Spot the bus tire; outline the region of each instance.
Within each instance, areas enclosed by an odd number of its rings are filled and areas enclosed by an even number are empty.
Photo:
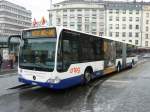
[[[84,76],[84,83],[86,84],[90,82],[92,78],[92,71],[88,69],[86,71],[85,69]]]
[[[122,64],[118,63],[117,68],[117,72],[120,72],[121,70],[121,65]]]

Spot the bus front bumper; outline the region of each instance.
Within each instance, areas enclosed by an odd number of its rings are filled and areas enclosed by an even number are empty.
[[[59,89],[63,89],[67,88],[80,84],[82,81],[82,76],[77,76],[79,77],[74,77],[66,79],[61,80],[59,83],[55,83],[45,82],[39,82],[25,79],[21,77],[18,78],[19,82],[25,83],[26,84],[35,85],[48,88],[59,90]]]

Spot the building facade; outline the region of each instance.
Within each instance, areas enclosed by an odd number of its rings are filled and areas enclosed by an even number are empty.
[[[149,5],[147,4],[146,4],[141,8],[143,8],[143,12],[142,15],[143,19],[142,24],[142,40],[141,41],[143,46],[148,47],[150,47],[150,3]]]
[[[8,37],[11,35],[16,35],[21,34],[21,29],[22,29],[26,28],[31,27],[31,11],[26,9],[23,7],[7,1],[5,0],[0,0],[0,54],[4,56],[3,57],[4,61],[6,57],[6,53],[8,56],[8,44],[7,46],[8,41]],[[15,52],[17,55],[18,48],[18,44],[16,40],[11,44],[11,51]]]
[[[8,36],[12,34],[20,34],[20,29],[26,28],[30,27],[32,22],[31,21],[31,11],[25,9],[25,8],[15,4],[9,2],[4,0],[0,0],[0,36]]]
[[[110,37],[119,39],[119,40],[131,43],[141,47],[150,47],[150,30],[149,26],[150,22],[150,3],[142,2],[122,2],[114,1],[90,0],[66,0],[66,1],[55,4],[53,6],[49,11],[50,15],[50,20],[52,24],[52,25],[68,27],[69,28],[81,31],[98,35],[102,35]]]
[[[100,0],[92,1],[91,3],[91,0],[69,0],[67,1],[61,2],[53,5],[52,9],[50,11],[50,21],[52,21],[52,25],[61,26],[77,30],[82,31],[87,33],[91,33],[97,35],[104,35],[105,28],[104,24],[105,22],[104,6],[103,2],[100,2]]]
[[[9,2],[4,0],[0,0],[0,41],[1,43],[6,40],[6,37],[7,39],[9,35],[15,34],[17,34],[15,35],[20,34],[20,30],[26,28],[31,27],[31,11],[26,9],[23,7]]]
[[[142,5],[138,3],[130,2],[107,2],[105,3],[106,7],[105,12],[106,10],[106,15],[105,15],[107,19],[105,24],[106,26],[106,30],[105,35],[114,38],[118,38],[119,40],[127,42],[138,45],[139,46],[141,45],[142,27],[141,28],[142,24],[141,25],[142,20],[141,15],[142,17]]]

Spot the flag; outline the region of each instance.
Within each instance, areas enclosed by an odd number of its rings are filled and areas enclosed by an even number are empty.
[[[37,22],[35,18],[34,17],[33,24],[34,27],[37,26]]]
[[[46,23],[46,19],[45,21],[44,15],[41,20],[41,25],[45,25]]]

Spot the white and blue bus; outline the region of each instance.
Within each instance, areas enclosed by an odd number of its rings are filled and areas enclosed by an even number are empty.
[[[101,37],[85,33],[64,28],[54,27],[45,27],[43,28],[36,28],[26,29],[22,31],[20,48],[19,53],[19,63],[18,65],[19,81],[26,84],[37,85],[54,89],[62,89],[66,88],[83,83],[88,83],[93,79],[101,76],[115,71],[119,71],[125,68],[134,66],[138,60],[136,54],[136,46],[130,44],[115,40],[110,39],[105,37]]]

